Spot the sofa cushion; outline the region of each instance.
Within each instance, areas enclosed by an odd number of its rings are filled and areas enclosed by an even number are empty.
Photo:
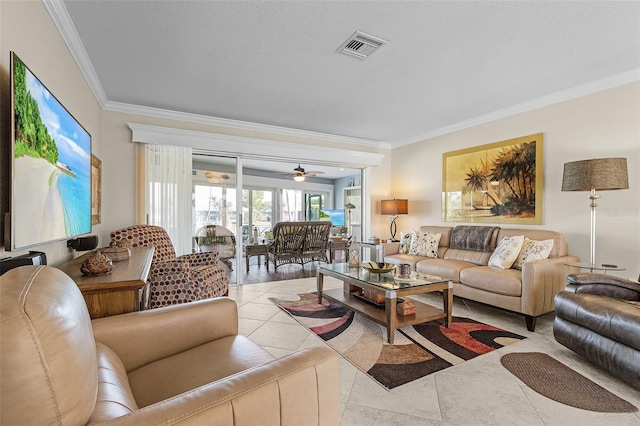
[[[488,266],[495,267],[502,269],[509,269],[515,262],[522,248],[524,240],[524,235],[518,235],[520,236],[506,237],[502,238],[490,257],[488,262]]]
[[[451,260],[455,260],[463,262],[471,263],[470,267],[471,266],[478,266],[476,265],[486,266],[491,255],[491,252],[486,252],[467,250],[454,249],[448,248],[443,256],[444,259]]]
[[[441,236],[441,233],[434,234],[427,232],[426,233],[420,232],[413,232],[412,235],[410,247],[408,254],[428,257],[429,258],[438,258],[438,249]]]
[[[539,260],[547,259],[553,248],[554,243],[554,239],[541,240],[543,241],[533,240],[526,237],[519,254],[512,267],[516,269],[521,270],[524,263]]]
[[[169,398],[198,387],[232,375],[242,371],[268,362],[274,359],[272,355],[249,339],[240,335],[235,335],[215,340],[178,354],[149,364],[129,372],[129,380],[133,394],[139,406],[144,407]]]
[[[415,270],[419,273],[434,275],[451,280],[454,282],[460,282],[460,277],[461,271],[467,268],[475,269],[476,265],[465,261],[441,259],[424,259],[416,263]]]
[[[498,269],[487,266],[480,266],[472,268],[465,269],[460,272],[460,283],[470,287],[493,293],[516,297],[520,297],[522,293],[522,289],[521,272],[514,269]]]

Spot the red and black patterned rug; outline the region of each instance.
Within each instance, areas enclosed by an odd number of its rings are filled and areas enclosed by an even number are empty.
[[[396,387],[519,341],[525,337],[468,318],[454,317],[450,328],[445,328],[443,320],[438,320],[403,328],[396,331],[393,345],[386,344],[386,328],[347,308],[326,299],[319,306],[315,292],[297,295],[301,298],[295,301],[271,298],[271,301],[288,313],[301,324],[320,337],[331,347],[362,371],[368,374],[388,390]]]

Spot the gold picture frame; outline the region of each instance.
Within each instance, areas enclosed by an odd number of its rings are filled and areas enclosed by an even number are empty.
[[[447,222],[469,222],[517,224],[542,224],[543,176],[543,134],[539,133],[460,150],[443,153],[443,185],[442,200],[443,220]]]
[[[101,160],[92,154],[91,175],[91,211],[92,225],[99,224],[101,223],[101,175],[102,171]]]

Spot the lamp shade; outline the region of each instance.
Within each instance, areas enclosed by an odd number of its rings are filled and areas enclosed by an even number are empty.
[[[408,214],[408,199],[394,199],[392,200],[381,200],[381,214],[384,215],[394,215],[392,216],[403,214]]]
[[[564,164],[564,168],[562,186],[562,191],[577,191],[606,190],[628,189],[627,158],[602,158],[569,162]]]

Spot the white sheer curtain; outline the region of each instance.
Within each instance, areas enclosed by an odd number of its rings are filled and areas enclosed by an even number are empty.
[[[143,174],[144,212],[147,224],[161,226],[168,232],[178,255],[186,254],[191,252],[192,228],[192,149],[188,147],[153,144],[143,144],[142,157]]]

